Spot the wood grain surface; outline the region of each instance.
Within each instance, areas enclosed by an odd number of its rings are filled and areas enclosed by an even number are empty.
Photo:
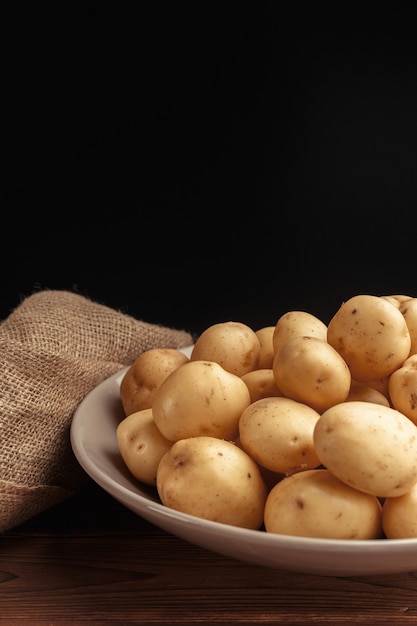
[[[83,493],[0,536],[0,624],[11,626],[22,624],[42,625],[99,624],[282,624],[380,624],[417,623],[417,573],[359,577],[330,577],[306,575],[257,566],[220,556],[170,535],[127,510],[95,484],[89,484]]]

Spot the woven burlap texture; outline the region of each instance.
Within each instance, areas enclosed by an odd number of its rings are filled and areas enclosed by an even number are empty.
[[[69,291],[43,290],[26,297],[0,325],[0,533],[8,530],[77,493],[88,478],[76,460],[70,444],[70,428],[73,415],[81,400],[98,384],[114,373],[131,364],[137,356],[148,349],[157,347],[180,348],[190,344],[193,338],[185,331],[147,323]]]

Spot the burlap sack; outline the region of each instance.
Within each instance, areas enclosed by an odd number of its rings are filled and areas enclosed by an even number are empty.
[[[71,292],[46,290],[28,296],[0,325],[0,532],[10,529],[51,506],[70,497],[80,489],[88,478],[77,462],[71,448],[69,433],[72,417],[81,400],[99,383],[120,369],[131,364],[140,353],[154,347],[180,348],[190,344],[193,339],[187,332],[149,324]]]

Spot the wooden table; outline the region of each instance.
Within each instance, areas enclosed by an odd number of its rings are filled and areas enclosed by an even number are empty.
[[[92,482],[81,494],[51,509],[0,537],[0,624],[11,626],[23,624],[58,626],[81,624],[215,624],[335,624],[339,625],[417,623],[417,571],[408,574],[341,578],[306,575],[255,566],[217,555],[170,535],[130,512]]]

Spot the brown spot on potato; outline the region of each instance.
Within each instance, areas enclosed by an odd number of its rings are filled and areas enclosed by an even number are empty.
[[[175,468],[179,468],[183,467],[186,463],[186,460],[185,455],[178,455],[173,458],[173,466],[174,464]]]

